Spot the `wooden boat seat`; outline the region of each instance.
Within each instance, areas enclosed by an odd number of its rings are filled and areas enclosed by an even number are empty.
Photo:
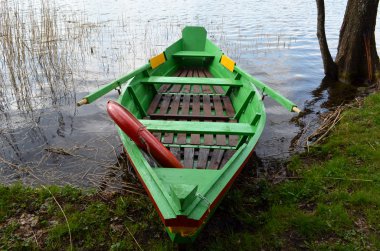
[[[216,57],[212,54],[204,51],[180,51],[175,53],[171,56],[176,57],[199,57],[212,58]]]
[[[189,133],[193,133],[206,134],[210,133],[212,134],[235,135],[239,135],[252,136],[254,133],[253,127],[247,123],[236,123],[214,122],[207,122],[185,121],[179,121],[157,120],[139,120],[146,126],[149,131],[156,132],[165,132],[182,133],[180,132]]]
[[[154,76],[150,76],[152,77],[145,78],[141,80],[142,83],[147,84],[167,84],[188,85],[209,85],[224,86],[241,87],[242,83],[238,80],[234,80],[229,78],[213,78],[191,77],[168,77]]]

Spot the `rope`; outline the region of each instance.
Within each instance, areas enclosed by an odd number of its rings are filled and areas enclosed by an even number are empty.
[[[211,204],[209,200],[201,194],[200,193],[196,193],[196,196],[200,198],[202,201],[206,202],[206,203],[208,207],[208,213],[210,213],[210,210]]]
[[[148,154],[153,161],[155,165],[156,167],[157,165],[155,161],[155,159],[152,155],[148,144],[147,144],[145,140],[140,134],[146,127],[147,126],[141,125],[138,130],[137,132],[140,142],[146,147],[147,151]]]

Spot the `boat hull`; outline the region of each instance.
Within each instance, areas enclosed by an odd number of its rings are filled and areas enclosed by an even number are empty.
[[[189,32],[184,32],[183,38],[168,47],[163,54],[152,59],[155,67],[138,73],[123,90],[118,102],[127,109],[180,161],[184,168],[168,168],[164,166],[154,167],[140,148],[119,127],[118,131],[129,160],[156,209],[170,237],[174,242],[183,243],[194,241],[250,158],[265,126],[266,116],[261,94],[247,75],[236,71],[235,63],[223,54],[217,46],[204,37],[197,38],[203,43],[201,47],[189,47],[189,41],[196,37],[205,35],[203,28],[193,27],[189,30],[194,34],[189,40]]]
[[[179,216],[173,219],[165,219],[160,212],[159,208],[154,199],[143,179],[139,173],[130,156],[124,147],[124,151],[127,157],[139,179],[150,199],[152,203],[156,209],[162,222],[165,226],[166,231],[173,242],[178,243],[190,243],[194,241],[213,214],[230,188],[245,166],[254,153],[254,149],[250,152],[248,156],[240,167],[214,201],[210,206],[208,211],[203,214],[199,220],[195,220],[189,219],[185,217]]]

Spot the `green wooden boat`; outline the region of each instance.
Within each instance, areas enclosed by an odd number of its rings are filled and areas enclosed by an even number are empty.
[[[213,43],[207,39],[207,31],[201,27],[185,27],[182,33],[182,38],[170,46],[161,54],[151,59],[148,64],[112,82],[81,100],[78,105],[91,103],[108,92],[118,87],[123,87],[118,102],[129,111],[183,164],[184,168],[168,168],[164,166],[155,166],[143,151],[119,128],[118,132],[131,162],[139,178],[155,207],[171,239],[179,244],[193,241],[210,217],[252,154],[265,125],[266,115],[262,98],[264,94],[272,98],[289,111],[300,112],[296,105],[240,68]]]

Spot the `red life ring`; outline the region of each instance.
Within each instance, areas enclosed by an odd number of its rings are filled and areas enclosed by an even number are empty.
[[[125,108],[118,103],[113,101],[108,101],[107,106],[107,111],[110,116],[113,120],[120,128],[123,132],[127,134],[136,144],[139,148],[151,154],[154,159],[161,165],[164,167],[183,168],[183,166],[177,158],[156,138],[148,131],[142,123],[136,118]]]

